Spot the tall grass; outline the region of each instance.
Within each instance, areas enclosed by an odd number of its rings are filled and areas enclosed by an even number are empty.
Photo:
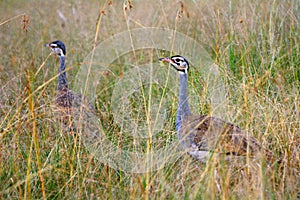
[[[77,199],[233,199],[300,199],[300,161],[299,157],[300,139],[299,115],[300,105],[300,51],[299,22],[300,4],[298,0],[248,1],[137,1],[113,2],[95,1],[1,1],[0,13],[0,83],[0,199],[17,199],[21,198],[32,199],[50,198]],[[150,27],[173,28],[193,38],[201,44],[220,68],[227,89],[228,107],[224,114],[227,118],[259,139],[264,146],[272,151],[277,159],[282,158],[282,163],[269,166],[262,160],[249,158],[234,162],[229,162],[213,155],[207,164],[200,163],[186,155],[156,171],[138,174],[121,171],[102,164],[86,149],[80,137],[67,134],[57,122],[50,106],[55,96],[58,60],[49,56],[49,51],[43,47],[44,43],[57,39],[64,41],[67,45],[67,58],[68,78],[72,85],[76,74],[84,58],[92,49],[94,45],[117,33],[135,28]],[[126,69],[125,63],[146,63],[154,53],[147,51],[124,55],[110,65],[111,73],[104,78],[104,88],[98,87],[98,99],[96,103],[109,138],[119,147],[131,149],[132,141],[112,119],[110,100],[116,77],[122,77]],[[153,141],[153,145],[162,145],[176,139],[175,126],[175,116],[177,99],[175,95],[168,109],[168,121],[163,129]],[[201,74],[192,69],[188,82],[200,99],[198,112],[209,113],[215,108],[210,108]],[[142,143],[140,151],[146,151],[150,144]],[[131,115],[138,117],[139,113],[132,111]],[[138,103],[132,102],[133,106],[138,110]]]

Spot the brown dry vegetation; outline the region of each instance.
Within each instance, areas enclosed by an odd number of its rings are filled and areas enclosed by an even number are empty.
[[[224,1],[102,1],[40,1],[2,0],[0,4],[0,96],[0,199],[39,199],[43,198],[66,199],[223,199],[300,199],[300,161],[299,157],[300,139],[300,87],[300,16],[300,4],[299,0],[273,1]],[[68,79],[73,86],[75,76],[83,60],[92,49],[94,44],[99,44],[106,39],[120,32],[142,27],[157,27],[174,29],[185,34],[199,42],[219,67],[226,83],[228,102],[227,118],[259,139],[265,147],[269,148],[277,159],[282,158],[282,163],[267,166],[263,160],[249,158],[235,162],[228,162],[221,158],[213,155],[207,164],[203,164],[185,155],[173,163],[167,163],[162,169],[144,174],[128,173],[102,164],[85,147],[79,137],[65,134],[54,118],[50,106],[56,91],[57,59],[49,57],[49,50],[42,46],[47,42],[58,39],[67,45],[67,56]],[[131,138],[123,137],[125,133],[111,121],[110,96],[115,76],[108,75],[105,82],[108,93],[101,93],[103,88],[98,88],[98,110],[103,113],[101,117],[111,141],[123,148],[130,148]],[[158,145],[176,138],[175,128],[176,96],[174,101],[169,110],[169,120],[159,138]],[[191,69],[190,85],[200,97],[203,112],[210,112],[211,108],[202,87],[201,75]],[[134,58],[128,54],[115,61],[111,66],[111,70],[121,78],[126,71],[122,67],[122,61],[133,62]],[[139,62],[146,62],[151,52],[138,52]]]

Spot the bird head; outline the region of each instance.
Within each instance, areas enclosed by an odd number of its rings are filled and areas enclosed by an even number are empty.
[[[168,57],[164,58],[161,58],[158,60],[170,63],[180,74],[187,74],[189,69],[189,65],[188,61],[184,57],[179,55],[174,55],[176,56],[173,56],[169,58]]]
[[[59,57],[67,55],[66,54],[66,48],[63,42],[59,41],[55,41],[53,42],[52,42],[48,44],[45,45],[45,46],[50,48],[52,51],[53,52],[59,56]]]

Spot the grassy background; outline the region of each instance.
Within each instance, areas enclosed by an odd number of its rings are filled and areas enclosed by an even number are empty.
[[[0,199],[8,198],[13,199],[25,198],[39,199],[43,198],[78,199],[142,199],[220,199],[293,199],[300,198],[300,170],[299,153],[300,135],[299,118],[300,102],[299,98],[300,72],[300,27],[299,23],[300,4],[298,0],[226,1],[134,1],[130,2],[108,1],[40,1],[2,0],[0,10],[0,83]],[[213,156],[209,163],[201,164],[187,155],[160,170],[143,174],[134,174],[116,170],[98,162],[87,150],[79,139],[64,133],[56,122],[50,109],[50,104],[55,95],[56,80],[47,82],[57,74],[57,59],[48,58],[49,50],[43,47],[44,43],[57,39],[64,41],[67,46],[68,78],[71,83],[86,54],[91,51],[94,43],[97,23],[101,19],[99,33],[96,37],[99,43],[112,35],[129,29],[153,26],[175,29],[197,40],[207,51],[221,69],[228,91],[229,106],[228,118],[242,128],[248,130],[275,154],[276,158],[283,158],[282,164],[266,167],[261,161],[230,163]],[[175,102],[169,110],[170,121],[164,128],[162,140],[176,138],[175,127],[176,97]],[[191,72],[190,87],[198,89],[201,102],[208,103],[200,87],[199,74]],[[114,62],[116,71],[122,77],[122,60]],[[100,96],[101,102],[107,102],[111,93]],[[107,115],[106,123],[110,123],[110,109],[106,109]],[[139,59],[147,60],[147,54],[140,54]],[[119,140],[122,134],[115,135],[115,141]],[[204,105],[205,110],[210,111],[209,105]],[[108,81],[114,81],[112,77],[108,77]],[[100,110],[105,106],[100,104]]]

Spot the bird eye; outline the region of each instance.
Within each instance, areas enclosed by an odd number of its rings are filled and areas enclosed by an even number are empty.
[[[181,61],[178,57],[176,60],[175,58],[175,62],[179,63]]]

